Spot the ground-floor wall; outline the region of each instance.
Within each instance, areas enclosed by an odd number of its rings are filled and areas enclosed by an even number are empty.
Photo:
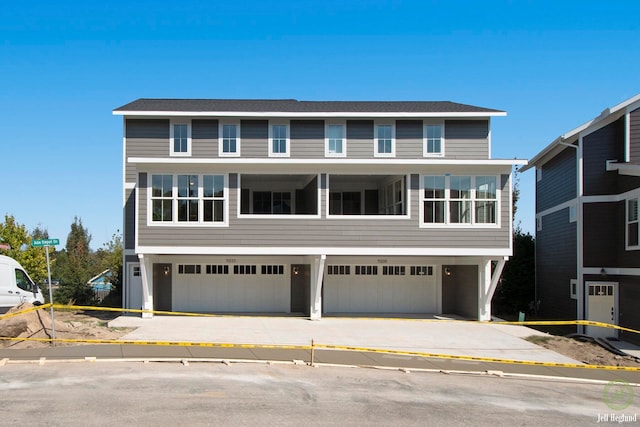
[[[124,308],[166,311],[228,313],[267,313],[296,314],[318,318],[322,315],[350,314],[355,315],[393,315],[448,314],[474,319],[490,320],[490,313],[484,312],[493,292],[486,271],[492,260],[478,257],[455,257],[311,256],[266,256],[152,255],[125,257]]]

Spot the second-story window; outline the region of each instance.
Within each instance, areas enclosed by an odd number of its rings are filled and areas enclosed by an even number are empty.
[[[173,175],[152,175],[152,181],[151,197],[152,203],[152,221],[157,222],[173,222]]]
[[[377,124],[375,130],[375,156],[380,157],[391,157],[395,156],[395,145],[394,128],[392,124]]]
[[[222,123],[220,127],[219,150],[219,156],[238,156],[240,153],[240,126],[236,123]]]
[[[191,153],[191,130],[189,124],[185,122],[172,122],[170,129],[170,154],[173,156],[189,156]]]
[[[342,157],[346,156],[346,149],[345,126],[344,124],[340,124],[328,123],[326,127],[325,155],[332,157]]]
[[[423,154],[425,157],[442,156],[444,155],[444,151],[443,124],[433,124],[427,123],[424,127],[424,152]]]
[[[446,224],[453,225],[472,225],[485,226],[498,224],[498,201],[497,176],[422,176],[422,225],[429,225]]]
[[[270,129],[270,136],[269,155],[278,157],[287,157],[290,155],[289,148],[289,132],[287,124],[271,124]]]

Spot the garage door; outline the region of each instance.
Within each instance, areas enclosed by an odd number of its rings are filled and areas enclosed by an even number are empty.
[[[202,265],[192,265],[180,264],[174,277],[173,296],[173,303],[174,311],[197,312],[245,313],[260,312],[288,312],[290,307],[289,296],[289,275],[284,265],[228,264]]]
[[[325,271],[323,300],[325,313],[437,313],[437,288],[433,266],[399,265],[329,265]]]

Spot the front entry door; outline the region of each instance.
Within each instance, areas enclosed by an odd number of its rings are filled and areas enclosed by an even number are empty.
[[[290,311],[293,313],[301,313],[307,316],[310,314],[310,264],[295,264],[291,266],[291,307]]]
[[[154,310],[161,311],[172,311],[172,264],[167,264],[153,263],[153,296]]]
[[[617,311],[616,307],[617,293],[616,284],[612,283],[587,283],[587,320],[611,324],[617,324]],[[617,329],[592,326],[587,326],[587,334],[593,337],[598,338],[617,337]]]

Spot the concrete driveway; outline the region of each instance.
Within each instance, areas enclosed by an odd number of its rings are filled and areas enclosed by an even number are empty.
[[[276,345],[310,345],[312,339],[318,344],[408,351],[451,355],[474,356],[529,361],[567,363],[579,363],[572,359],[528,342],[522,338],[532,335],[545,335],[535,330],[521,326],[459,321],[443,321],[432,319],[383,319],[328,317],[317,321],[296,317],[227,316],[213,317],[155,316],[151,319],[142,319],[137,317],[121,316],[108,323],[110,327],[135,327],[139,328],[121,338],[125,340],[156,341],[178,341]]]

